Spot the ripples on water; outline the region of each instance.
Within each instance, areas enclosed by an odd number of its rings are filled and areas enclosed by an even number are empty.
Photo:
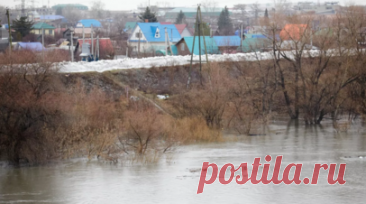
[[[14,169],[10,168],[0,168],[0,203],[145,203],[267,203],[360,203],[366,203],[366,139],[364,125],[359,122],[353,125],[347,133],[336,133],[326,121],[322,127],[316,126],[306,127],[302,125],[277,122],[269,127],[270,133],[265,136],[248,137],[244,136],[226,136],[230,142],[215,144],[201,144],[179,147],[174,151],[166,154],[156,163],[144,165],[126,162],[115,165],[106,162],[88,161],[84,159],[74,160],[55,165]],[[237,185],[234,181],[228,185],[222,185],[217,181],[213,184],[205,186],[203,194],[196,195],[201,166],[204,161],[215,162],[220,167],[224,164],[230,162],[237,166],[243,162],[252,163],[255,157],[261,157],[263,162],[267,154],[272,156],[272,160],[277,155],[284,155],[282,171],[285,165],[292,162],[304,164],[301,177],[311,176],[314,163],[346,163],[345,185],[328,185],[326,181],[327,175],[324,171],[320,173],[318,185],[281,185],[254,185],[249,183],[242,185]]]

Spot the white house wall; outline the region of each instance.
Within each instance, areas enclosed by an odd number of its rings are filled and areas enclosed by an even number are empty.
[[[182,32],[181,35],[182,39],[184,37],[188,37],[192,36],[192,35],[186,27]]]
[[[152,43],[140,42],[140,52],[143,53],[144,51],[149,52],[150,52],[152,47],[154,47],[154,51],[155,50],[163,49],[164,50],[166,45],[165,42],[154,42]],[[138,42],[129,42],[129,45],[133,47],[133,50],[137,52],[138,50]],[[173,44],[172,42],[171,44]]]
[[[137,35],[136,34],[140,32],[141,30],[142,37],[141,36],[140,41],[146,41],[146,37],[144,35],[139,26],[136,26],[132,33],[132,34],[129,40],[137,40],[138,42],[139,38],[135,36]],[[132,43],[131,41],[130,43]]]

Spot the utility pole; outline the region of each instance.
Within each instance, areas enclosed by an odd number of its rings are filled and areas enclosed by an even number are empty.
[[[12,49],[12,39],[11,32],[10,19],[9,8],[7,8],[6,13],[8,19],[8,23],[9,39],[9,55],[11,55]]]
[[[73,40],[73,31],[72,29],[70,35],[71,33],[71,62],[75,61],[74,60],[74,55]]]
[[[108,29],[108,37],[110,37],[110,26],[111,22],[109,20]]]
[[[42,58],[44,62],[44,47],[45,49],[44,44],[44,28],[42,28]]]
[[[167,29],[165,26],[165,49],[166,53],[165,54],[167,57],[168,53],[168,47],[167,49],[168,43],[167,44],[168,39],[168,36]]]
[[[140,55],[140,42],[141,34],[141,30],[139,30],[138,39],[138,58]]]
[[[243,50],[243,41],[242,43],[243,39],[243,26],[241,23],[240,30],[240,46],[242,52]]]
[[[93,31],[93,24],[91,24],[91,42],[92,52],[91,50],[92,56],[92,61],[94,61],[94,46]]]
[[[96,54],[98,61],[100,57],[99,54],[99,48],[100,50],[99,45],[99,35],[97,35],[97,40],[96,44],[97,42],[97,47]]]
[[[195,22],[196,28],[199,31],[197,32],[195,30],[193,41],[191,56],[190,66],[189,70],[189,74],[187,82],[187,87],[188,89],[191,81],[192,69],[192,67],[193,59],[195,43],[195,39],[198,33],[199,55],[200,71],[200,75],[201,85],[203,85],[202,82],[202,78],[201,59],[201,43],[200,45],[201,32],[203,32],[201,24],[202,15],[201,12],[200,5],[198,5],[196,16],[196,24]],[[207,52],[205,39],[203,35],[203,37],[204,47],[206,56],[206,60],[208,64],[209,64]],[[210,84],[211,84],[210,70],[210,66],[208,66],[208,68],[209,76],[208,76]]]
[[[85,39],[84,26],[83,24],[82,29],[83,42],[82,40],[83,44],[84,47]]]

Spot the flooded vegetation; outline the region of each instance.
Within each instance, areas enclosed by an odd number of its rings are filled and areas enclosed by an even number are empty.
[[[237,202],[239,198],[250,203],[273,203],[273,197],[278,202],[287,202],[298,203],[298,197],[302,198],[301,203],[363,203],[366,178],[365,172],[366,164],[366,133],[363,122],[358,120],[352,124],[348,132],[339,133],[335,132],[330,121],[325,121],[323,126],[312,126],[306,127],[295,122],[277,121],[270,125],[267,134],[262,136],[224,135],[225,141],[218,143],[205,143],[180,146],[161,155],[156,162],[142,163],[127,159],[117,164],[113,164],[100,160],[76,159],[54,164],[25,168],[1,168],[0,179],[0,202],[5,203],[9,202],[16,203],[24,202],[29,203],[76,203],[82,202],[111,203],[171,203],[173,199],[175,203],[224,202]],[[263,157],[268,154],[272,156],[283,155],[282,169],[289,163],[303,163],[302,177],[311,175],[314,163],[346,163],[347,167],[345,176],[346,184],[342,185],[328,185],[326,181],[327,171],[321,171],[318,185],[287,185],[283,184],[277,185],[250,184],[238,185],[234,182],[227,185],[222,185],[217,182],[206,186],[203,194],[196,195],[202,162],[209,161],[221,165],[230,162],[236,165],[243,162],[251,163],[254,157]]]

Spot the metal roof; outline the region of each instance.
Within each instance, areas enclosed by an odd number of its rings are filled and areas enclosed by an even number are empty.
[[[150,42],[164,42],[165,40],[165,28],[167,28],[168,35],[171,42],[176,42],[180,40],[181,38],[181,36],[174,24],[161,25],[160,23],[137,23],[137,24],[146,38],[147,41]],[[160,32],[160,36],[157,38],[155,37],[155,33],[158,28]]]
[[[240,46],[240,40],[241,40],[239,36],[213,36],[213,38],[215,41],[218,47],[224,46],[222,47],[229,46]]]
[[[218,46],[216,44],[215,40],[209,36],[202,36],[201,38],[200,36],[201,51],[201,55],[205,54],[204,43],[203,39],[204,40],[205,40],[207,52],[209,54],[218,54],[219,52]],[[191,36],[193,37],[185,37],[181,40],[184,40],[191,54],[193,45],[193,38],[195,37]],[[199,55],[199,43],[198,45],[199,39],[197,35],[195,38],[195,44],[193,52],[195,55]]]
[[[46,29],[55,29],[54,27],[44,22],[40,22],[38,23],[33,25],[32,28],[33,29],[43,29],[41,28]]]
[[[133,29],[137,24],[137,22],[126,22],[125,27],[125,29],[130,30],[128,29]]]
[[[79,20],[78,23],[82,23],[81,24],[85,26],[83,27],[91,27],[92,24],[94,28],[97,27],[102,27],[101,23],[98,20],[94,19],[81,19],[83,20]],[[77,27],[79,27],[78,25]]]

